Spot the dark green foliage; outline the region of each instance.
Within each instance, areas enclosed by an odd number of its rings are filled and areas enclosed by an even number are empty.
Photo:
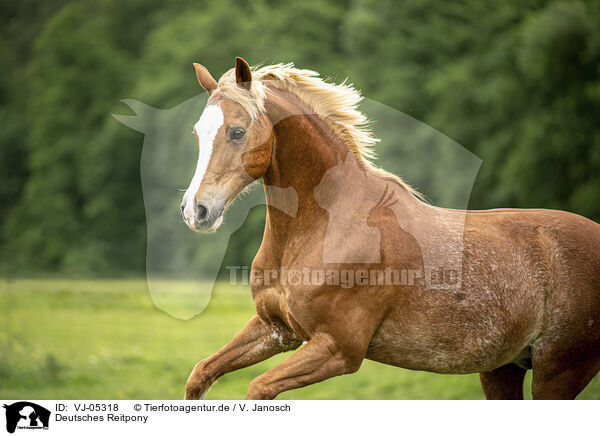
[[[468,205],[473,209],[505,206],[561,208],[600,221],[600,6],[592,0],[486,2],[466,0],[456,2],[369,0],[236,2],[232,0],[167,2],[134,0],[68,1],[41,2],[28,0],[0,6],[0,123],[0,268],[5,275],[44,272],[91,274],[142,274],[144,269],[146,228],[139,169],[143,137],[114,121],[110,113],[127,113],[118,100],[132,97],[159,108],[172,108],[200,92],[190,63],[201,62],[217,77],[233,65],[234,56],[244,56],[250,63],[295,62],[298,66],[314,69],[341,82],[347,75],[366,96],[395,108],[432,126],[484,159]],[[232,239],[225,258],[228,264],[248,264],[261,241],[264,210],[259,206]],[[447,177],[423,177],[426,159],[416,157],[421,150],[427,154],[427,134],[415,134],[409,154],[417,160],[401,174],[440,204],[452,203],[429,193],[454,184]],[[385,140],[379,147],[383,167],[397,154],[400,143],[379,132]]]

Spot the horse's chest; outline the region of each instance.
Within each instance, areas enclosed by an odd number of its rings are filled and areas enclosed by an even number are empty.
[[[290,306],[288,293],[286,293],[285,286],[279,284],[276,286],[261,289],[255,294],[254,299],[257,312],[260,317],[267,322],[282,321],[302,339],[307,340],[310,336],[308,332],[308,328],[300,323],[297,316],[295,316]]]

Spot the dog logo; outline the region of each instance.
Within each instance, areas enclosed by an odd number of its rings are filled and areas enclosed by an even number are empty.
[[[48,429],[50,416],[51,412],[43,407],[31,402],[22,401],[7,405],[2,405],[6,410],[6,428],[9,433],[14,433],[16,429]]]

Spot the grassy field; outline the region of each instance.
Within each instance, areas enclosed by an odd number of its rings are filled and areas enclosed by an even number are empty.
[[[181,399],[186,379],[195,362],[213,353],[229,340],[253,314],[253,305],[247,287],[233,287],[223,284],[218,286],[207,309],[200,315],[189,321],[177,320],[154,307],[144,281],[23,280],[11,281],[1,280],[0,288],[0,398],[9,399]],[[366,361],[358,373],[337,378],[298,390],[281,394],[280,399],[483,399],[477,375],[450,376],[408,371]],[[207,399],[243,399],[250,380],[285,358],[284,354],[250,368],[226,375],[208,392]],[[579,398],[600,398],[600,379],[596,378]],[[526,382],[526,393],[529,398],[530,374]]]

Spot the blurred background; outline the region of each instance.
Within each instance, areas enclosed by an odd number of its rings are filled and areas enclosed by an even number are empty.
[[[145,286],[146,220],[139,172],[143,135],[119,124],[111,113],[132,114],[118,100],[131,97],[158,108],[170,108],[200,94],[191,63],[204,63],[216,78],[233,66],[235,55],[254,63],[292,62],[340,82],[347,77],[367,97],[418,119],[460,144],[483,160],[468,202],[469,209],[500,207],[542,207],[568,210],[600,221],[600,4],[596,1],[491,1],[463,0],[446,4],[429,0],[398,2],[390,0],[286,1],[262,0],[252,2],[133,0],[69,1],[11,0],[0,3],[0,277],[0,396],[6,398],[178,398],[192,365],[224,344],[252,314],[252,303],[247,289],[218,285],[208,310],[192,321],[173,320],[153,307]],[[482,398],[476,376],[453,377],[414,373],[367,363],[364,372],[288,394],[283,398]],[[229,243],[224,264],[249,265],[263,236],[264,207],[256,207]],[[251,377],[272,366],[274,361],[228,376],[208,394],[208,398],[240,398]],[[430,179],[419,163],[402,175],[436,202],[435,187],[450,182]],[[381,166],[392,169],[396,144],[384,140],[377,148]],[[582,397],[600,398],[600,387],[595,380]],[[193,137],[189,135],[189,153],[194,153]]]

